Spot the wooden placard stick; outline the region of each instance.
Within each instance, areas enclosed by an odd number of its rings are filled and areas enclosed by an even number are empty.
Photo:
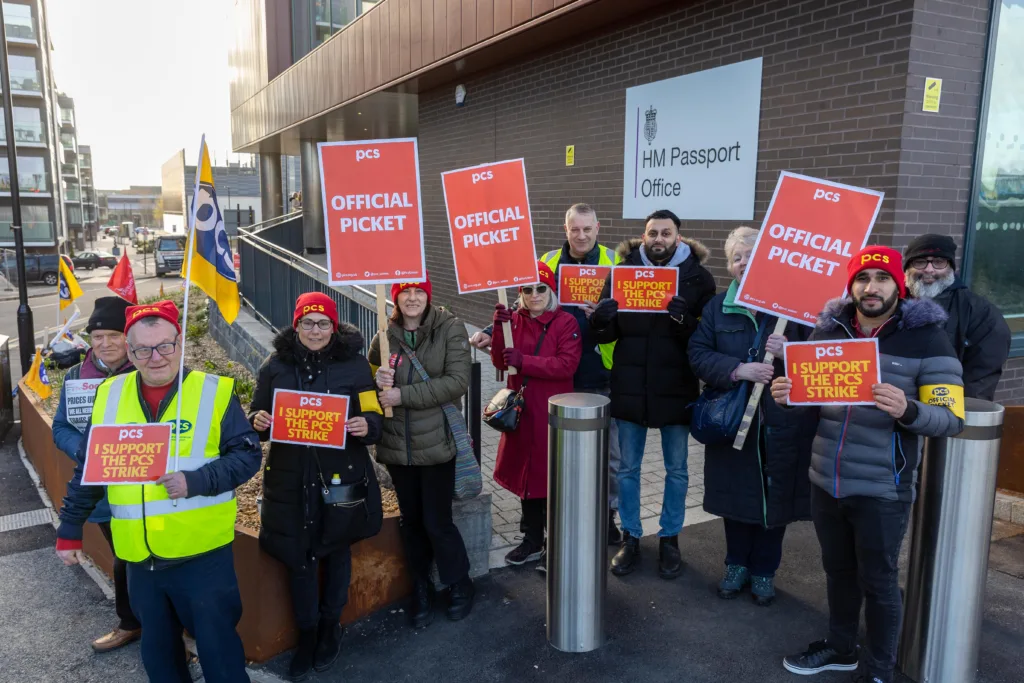
[[[386,302],[385,285],[381,284],[376,284],[376,300],[380,359],[382,367],[386,367],[393,370],[390,365],[390,346],[388,338],[388,327],[386,309]],[[389,418],[393,417],[393,410],[389,407],[383,407],[385,417]]]
[[[765,386],[766,385],[755,382],[750,398],[746,407],[738,430],[732,447],[737,450],[742,450],[750,428]],[[784,318],[779,318],[776,323],[773,333],[777,335],[783,334],[788,321]],[[764,358],[762,362],[771,364],[774,360],[774,354],[766,351]]]
[[[513,340],[510,322],[502,322],[502,330],[505,348],[509,349],[513,348]],[[509,307],[506,289],[501,287],[498,292],[499,303],[503,305],[506,309]],[[519,371],[514,367],[510,366],[506,369],[509,375],[515,375]]]

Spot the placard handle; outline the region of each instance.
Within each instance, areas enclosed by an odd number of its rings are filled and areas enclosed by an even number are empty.
[[[755,383],[749,400],[745,410],[732,447],[737,450],[742,450],[765,386],[765,384]],[[773,334],[779,335],[783,333],[788,322],[787,319],[780,317],[776,322]],[[764,358],[762,362],[770,364],[774,362],[774,354],[766,351]]]

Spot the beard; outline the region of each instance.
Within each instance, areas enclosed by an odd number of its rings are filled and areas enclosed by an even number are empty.
[[[652,262],[666,262],[672,258],[677,247],[677,243],[673,243],[668,247],[663,250],[655,251],[655,246],[652,244],[645,244],[645,249]]]
[[[951,271],[946,275],[929,284],[924,283],[920,276],[912,275],[907,278],[907,288],[914,298],[923,299],[933,299],[944,291],[955,282],[955,272]]]
[[[899,292],[897,288],[889,298],[882,301],[881,309],[875,310],[870,310],[865,307],[865,300],[868,297],[855,298],[855,304],[859,312],[868,318],[876,318],[891,310],[899,298]],[[873,302],[877,300],[875,297],[870,300]]]

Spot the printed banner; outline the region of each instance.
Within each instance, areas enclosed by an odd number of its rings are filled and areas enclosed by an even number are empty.
[[[120,485],[152,483],[167,472],[172,425],[168,423],[155,424],[95,425],[90,429],[82,481],[82,485]]]
[[[328,448],[345,449],[347,431],[345,427],[350,399],[346,396],[278,389],[274,393],[271,433],[271,441],[292,444],[317,446]]]
[[[881,382],[877,338],[844,341],[810,342],[793,342],[784,344],[784,356],[786,375],[793,383],[789,399],[790,405],[875,405],[871,385]]]
[[[63,387],[66,404],[68,421],[77,429],[84,434],[88,422],[91,416],[96,391],[104,379],[80,379],[78,380],[65,380]],[[76,454],[67,454],[73,457]]]
[[[561,264],[558,268],[558,290],[559,304],[566,306],[580,306],[590,303],[596,304],[600,299],[601,292],[608,277],[611,272],[611,266],[600,266]]]
[[[851,255],[865,246],[881,206],[884,193],[784,172],[780,177],[742,281],[736,295],[735,303],[812,327],[827,301],[843,295],[847,284],[846,265]]]
[[[612,269],[612,299],[618,301],[618,312],[651,312],[660,313],[667,312],[667,307],[671,299],[677,294],[679,269],[674,267],[616,266]]]
[[[417,143],[415,138],[318,143],[327,250],[327,267],[330,284],[385,284],[399,282],[422,282],[426,276]]]
[[[522,158],[445,172],[442,177],[457,282],[460,294],[487,291],[539,282],[524,163]]]

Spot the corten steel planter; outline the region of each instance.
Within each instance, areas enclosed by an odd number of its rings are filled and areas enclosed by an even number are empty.
[[[256,532],[236,525],[233,547],[235,567],[243,604],[243,614],[238,627],[247,659],[262,662],[296,645],[297,635],[293,620],[286,570],[283,565],[260,550]],[[381,533],[352,547],[352,576],[347,605],[342,615],[342,623],[351,623],[401,599],[411,592],[411,580],[406,567],[399,534],[398,514],[385,515]],[[73,461],[55,448],[52,439],[52,421],[33,392],[20,382],[18,391],[22,423],[22,440],[27,455],[54,505],[59,508],[74,469]],[[85,526],[84,550],[109,577],[112,569],[112,554],[97,525],[90,523]]]
[[[1003,431],[997,479],[997,487],[1024,496],[1024,406],[1007,406],[1005,410]]]

